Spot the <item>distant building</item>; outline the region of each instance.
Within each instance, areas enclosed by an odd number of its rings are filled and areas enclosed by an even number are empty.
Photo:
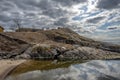
[[[0,32],[4,32],[4,29],[1,25],[0,28]]]

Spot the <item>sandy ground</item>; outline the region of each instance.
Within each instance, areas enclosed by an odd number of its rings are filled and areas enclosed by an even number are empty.
[[[9,73],[13,68],[22,63],[26,61],[24,60],[0,60],[0,78],[4,77],[4,76],[8,74],[6,73]]]

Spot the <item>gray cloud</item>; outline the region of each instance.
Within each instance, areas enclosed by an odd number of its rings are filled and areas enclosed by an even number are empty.
[[[96,18],[88,19],[87,22],[90,23],[97,23],[105,18],[106,17],[94,17]]]
[[[43,14],[53,18],[57,18],[62,17],[67,14],[68,14],[68,11],[67,10],[63,10],[60,8],[58,9],[53,9],[47,10],[43,10],[42,14],[43,12]]]
[[[63,6],[72,6],[74,4],[83,3],[81,2],[86,2],[88,0],[53,0],[57,2],[58,2]]]
[[[11,20],[9,16],[2,14],[0,14],[0,18],[2,22],[7,22]]]
[[[112,23],[114,24],[113,25],[109,25],[106,27],[111,26],[116,26],[116,24],[117,24],[118,27],[120,25],[117,23],[113,23],[114,22],[119,22],[120,20],[119,15],[120,17],[120,0],[0,0],[0,25],[4,26],[7,29],[13,24],[12,19],[16,18],[20,18],[22,21],[22,25],[25,27],[32,27],[32,25],[36,26],[37,28],[44,27],[57,27],[59,26],[66,27],[66,26],[71,28],[77,32],[79,33],[82,32],[86,32],[86,35],[88,35],[88,31],[91,32],[99,31],[101,32],[103,31],[97,28],[106,23]],[[75,20],[72,19],[76,16]],[[93,28],[93,29],[91,28],[92,26]],[[86,23],[87,21],[87,25]]]
[[[98,0],[98,2],[97,7],[101,9],[109,9],[120,8],[120,0]]]
[[[48,23],[54,26],[57,26],[58,24],[62,26],[63,26],[63,23],[65,27],[65,22],[57,19],[64,17],[65,17],[69,19],[69,18],[71,18],[66,16],[70,16],[74,14],[72,11],[68,10],[71,7],[76,4],[79,4],[88,0],[66,0],[68,1],[64,0],[10,0],[12,1],[6,0],[2,0],[0,3],[0,8],[1,6],[0,11],[3,13],[0,13],[0,21],[5,22],[7,22],[5,23],[9,25],[6,27],[9,27],[11,22],[8,22],[15,18],[19,18],[24,21],[23,24],[23,25],[27,25],[29,22],[29,27],[30,25],[33,26],[31,25],[39,26],[37,25],[44,26],[42,25],[46,26],[46,21],[50,21]],[[9,15],[4,15],[4,11],[7,14]],[[44,20],[40,20],[44,17],[45,19]],[[69,6],[69,8],[66,8],[66,6]],[[66,19],[66,21],[70,21],[68,20]],[[52,24],[55,23],[57,24]],[[45,17],[43,16],[47,16]],[[51,24],[50,22],[51,20]]]
[[[60,18],[59,20],[54,22],[54,25],[59,26],[65,27],[67,22],[68,22],[70,21],[66,18]]]

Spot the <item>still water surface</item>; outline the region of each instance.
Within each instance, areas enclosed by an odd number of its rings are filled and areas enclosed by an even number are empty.
[[[95,60],[86,62],[82,63],[76,62],[69,63],[71,62],[63,62],[56,64],[54,64],[48,61],[44,62],[30,62],[30,64],[26,63],[19,67],[11,73],[12,74],[8,76],[5,80],[120,80],[120,61],[118,60]]]

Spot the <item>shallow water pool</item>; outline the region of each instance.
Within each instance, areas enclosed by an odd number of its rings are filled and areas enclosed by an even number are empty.
[[[80,61],[75,62],[77,61],[69,62],[71,61],[65,62],[58,62],[57,64],[53,64],[52,61],[30,61],[23,64],[14,70],[5,80],[120,80],[120,61],[118,60],[94,60],[90,61],[82,61],[78,62]]]

